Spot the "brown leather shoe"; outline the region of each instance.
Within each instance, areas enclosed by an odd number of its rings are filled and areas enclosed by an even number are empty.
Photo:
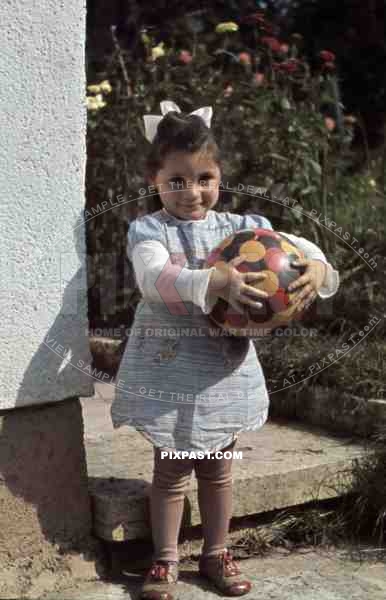
[[[199,573],[214,583],[218,590],[227,596],[240,596],[249,592],[252,587],[252,583],[244,578],[242,576],[239,566],[234,560],[230,551],[225,550],[217,556],[211,557],[201,556],[199,560]]]
[[[154,562],[145,579],[145,581],[142,587],[140,596],[141,600],[175,600],[173,595],[178,579],[178,563],[161,560]]]

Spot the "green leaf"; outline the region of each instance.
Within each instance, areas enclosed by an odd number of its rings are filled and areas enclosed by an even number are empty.
[[[320,177],[322,174],[322,170],[321,165],[317,162],[311,159],[308,159],[308,162],[310,166],[314,169],[315,173],[319,175]]]
[[[295,140],[291,142],[292,144],[303,147],[308,149],[309,147],[309,143],[301,141]]]
[[[311,185],[311,186],[306,187],[305,189],[300,192],[300,195],[303,196],[311,193],[315,191],[316,191],[317,188],[316,187]]]
[[[269,153],[264,156],[268,156],[276,160],[279,160],[284,162],[288,162],[289,159],[285,157],[275,153]]]
[[[320,98],[320,102],[323,103],[330,103],[335,104],[335,99],[331,96],[326,93],[322,93],[321,97]]]
[[[287,110],[291,109],[291,105],[289,101],[286,97],[283,97],[280,102],[281,106],[282,109]]]

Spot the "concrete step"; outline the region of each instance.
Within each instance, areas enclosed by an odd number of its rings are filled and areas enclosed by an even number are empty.
[[[241,461],[234,459],[233,476],[234,485],[233,498],[233,517],[241,517],[303,504],[312,501],[338,497],[350,479],[353,460],[363,455],[365,450],[358,438],[343,438],[327,433],[319,428],[292,423],[275,421],[269,422],[259,431],[242,433],[235,448],[243,453]],[[82,399],[85,425],[85,437],[90,493],[92,499],[95,535],[107,541],[122,541],[150,538],[148,495],[151,483],[153,462],[153,448],[134,428],[124,427],[114,431],[110,421],[109,413],[114,387],[98,385],[96,397]],[[193,472],[186,498],[183,521],[184,528],[199,525],[201,521],[197,500],[197,482]]]

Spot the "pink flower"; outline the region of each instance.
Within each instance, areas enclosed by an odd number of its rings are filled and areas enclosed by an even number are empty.
[[[181,62],[184,64],[189,64],[193,59],[192,55],[189,51],[185,50],[181,50],[178,56],[180,62]]]
[[[289,49],[289,48],[288,44],[284,43],[280,45],[280,49],[281,53],[286,54],[288,53]]]
[[[331,132],[335,129],[336,125],[336,124],[335,120],[330,117],[325,117],[324,121],[325,123],[326,128]]]
[[[264,36],[261,38],[261,42],[266,45],[274,52],[280,52],[281,45],[279,41],[274,37],[270,36]]]
[[[251,58],[250,54],[246,52],[242,52],[241,54],[240,52],[238,56],[240,64],[249,65],[251,64]]]
[[[265,77],[263,73],[259,72],[256,72],[254,75],[253,79],[254,83],[258,86],[261,86],[264,82]]]
[[[331,52],[326,50],[324,50],[320,52],[319,55],[321,59],[327,62],[333,62],[335,59],[336,58],[334,53]]]

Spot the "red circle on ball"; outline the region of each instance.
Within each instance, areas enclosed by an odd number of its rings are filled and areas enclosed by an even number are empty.
[[[264,258],[267,265],[269,269],[273,271],[278,273],[288,269],[288,257],[286,253],[278,249],[274,248],[271,248],[267,250]]]

